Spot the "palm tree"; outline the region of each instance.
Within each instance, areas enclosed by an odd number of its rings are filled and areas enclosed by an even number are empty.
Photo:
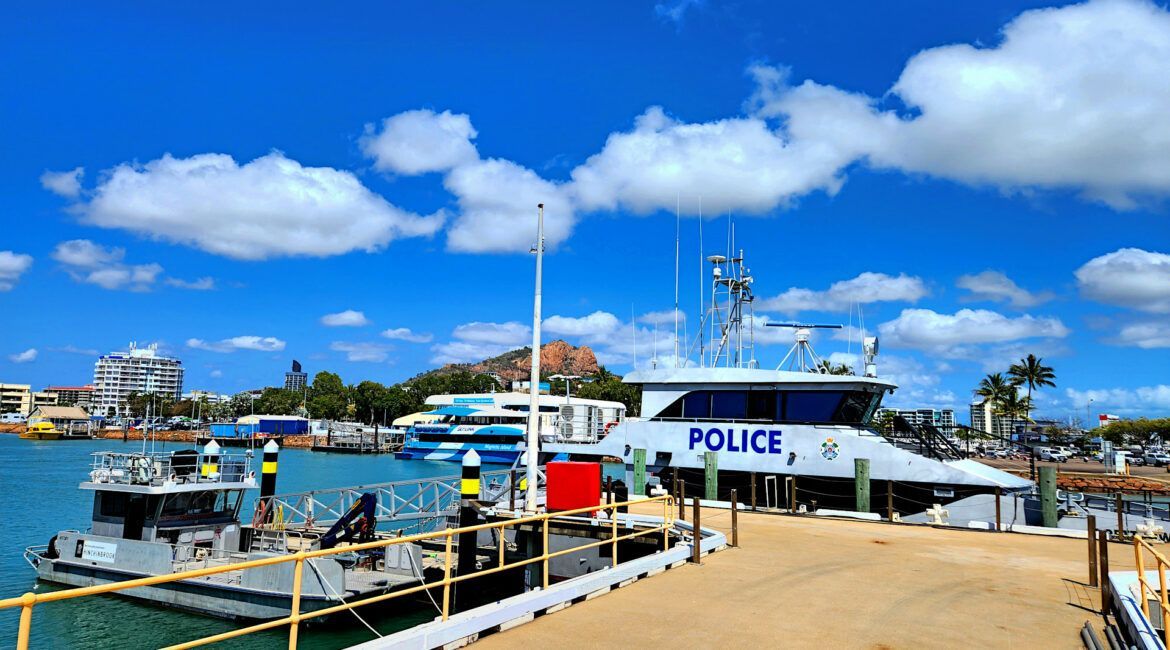
[[[1007,395],[1000,400],[997,406],[993,407],[996,415],[1003,416],[1009,418],[1013,421],[1020,419],[1030,422],[1032,421],[1029,416],[1032,406],[1030,397],[1021,397],[1018,391],[1013,385]]]
[[[837,375],[853,375],[853,368],[843,363],[839,364],[834,364],[828,360],[822,360],[819,366],[816,367],[816,371],[822,374]]]
[[[1052,368],[1042,364],[1042,359],[1037,357],[1033,354],[1029,354],[1026,358],[1021,359],[1019,363],[1011,365],[1007,373],[1018,385],[1027,386],[1027,399],[1028,413],[1025,413],[1025,419],[1029,419],[1030,411],[1032,407],[1031,399],[1033,390],[1045,387],[1056,387],[1054,380],[1056,376]]]
[[[1004,377],[1002,373],[993,373],[982,379],[974,393],[984,399],[984,401],[990,401],[994,409],[999,406],[1009,395],[1015,392],[1012,383]]]

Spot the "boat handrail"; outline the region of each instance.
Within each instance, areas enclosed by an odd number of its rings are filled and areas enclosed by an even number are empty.
[[[256,477],[250,469],[251,454],[207,454],[192,450],[186,453],[176,452],[131,453],[106,451],[92,453],[93,461],[89,482],[123,485],[156,486],[198,483],[202,484],[254,482]]]

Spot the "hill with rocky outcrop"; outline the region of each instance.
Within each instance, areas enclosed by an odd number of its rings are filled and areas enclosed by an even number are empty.
[[[496,374],[506,382],[527,380],[530,376],[531,368],[531,347],[523,347],[476,363],[456,364],[447,364],[439,368],[419,375],[415,379],[427,376],[449,374],[457,372],[469,372],[477,374]],[[561,339],[543,345],[541,349],[541,374],[545,376],[555,374],[586,376],[597,375],[599,369],[595,353],[587,346],[574,346]]]

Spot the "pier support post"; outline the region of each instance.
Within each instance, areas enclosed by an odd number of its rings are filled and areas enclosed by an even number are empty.
[[[789,501],[790,512],[794,514],[797,512],[797,475],[791,475],[791,495]]]
[[[700,507],[700,500],[696,497],[693,501],[693,536],[692,563],[701,564],[701,537],[700,520],[701,516]]]
[[[1096,517],[1093,515],[1087,516],[1087,526],[1089,578],[1089,587],[1098,587],[1098,573]]]
[[[685,502],[686,497],[685,492],[686,484],[684,479],[679,482],[678,507],[679,512],[678,517],[681,521],[686,521]]]
[[[1045,527],[1055,528],[1058,522],[1056,491],[1056,467],[1046,466],[1039,469],[1039,482],[1043,523]]]
[[[1110,604],[1110,588],[1108,575],[1109,570],[1108,533],[1103,530],[1098,532],[1099,566],[1099,575],[1100,595],[1102,606],[1102,615],[1108,615],[1111,609]]]
[[[854,463],[855,465],[855,499],[856,503],[855,508],[856,512],[870,513],[870,498],[871,494],[870,485],[870,463],[869,459],[857,458]]]
[[[612,476],[606,476],[605,490],[606,494],[606,504],[610,506],[613,502],[613,497]]]
[[[887,519],[892,522],[894,521],[894,505],[893,484],[893,480],[887,480]]]
[[[756,476],[756,472],[751,472],[751,491],[750,506],[753,512],[757,509]]]
[[[633,484],[631,491],[632,495],[645,496],[646,474],[646,449],[633,449],[634,471]]]
[[[996,518],[995,523],[997,532],[1002,531],[1001,499],[1002,493],[1002,488],[998,486],[995,489],[995,506]]]
[[[273,440],[269,440],[263,447],[262,463],[261,467],[260,500],[263,511],[263,523],[267,524],[272,521],[274,513],[274,505],[270,499],[276,492],[276,483],[278,464],[279,445]]]
[[[473,448],[464,455],[462,463],[459,527],[464,528],[475,526],[478,520],[478,514],[475,508],[475,501],[479,499],[480,487],[481,462],[478,454]],[[476,568],[477,554],[477,532],[465,532],[459,534],[458,547],[457,576],[463,576],[473,574]],[[463,595],[473,593],[469,586],[469,581],[454,585],[455,590],[455,611],[462,611],[468,607],[467,598]]]
[[[713,501],[718,499],[717,493],[718,489],[718,453],[710,450],[704,453],[705,499]]]
[[[1117,532],[1116,536],[1119,541],[1123,540],[1125,531],[1124,522],[1124,504],[1123,495],[1120,491],[1115,494],[1115,507],[1117,518]]]
[[[730,495],[731,511],[731,546],[738,549],[738,507],[737,490],[732,488]]]

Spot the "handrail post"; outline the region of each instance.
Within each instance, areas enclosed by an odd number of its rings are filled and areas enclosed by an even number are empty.
[[[36,602],[36,595],[30,592],[26,592],[22,597],[22,604],[18,630],[18,637],[16,646],[18,650],[27,650],[29,646],[29,642],[32,618],[32,609]]]
[[[1167,601],[1167,584],[1165,571],[1166,566],[1160,559],[1158,562],[1158,568],[1160,588],[1160,601],[1161,615],[1163,623],[1163,645],[1170,648],[1170,628],[1166,624],[1168,611],[1170,612]]]
[[[671,498],[663,499],[663,522],[662,526],[663,540],[663,552],[669,550],[669,517],[672,509]]]
[[[448,620],[450,608],[450,600],[452,548],[453,536],[449,529],[445,537],[444,573],[443,586],[442,621]]]
[[[1150,620],[1147,592],[1148,587],[1145,579],[1142,549],[1142,540],[1140,535],[1134,535],[1134,541],[1135,563],[1139,585],[1139,594],[1141,609],[1147,620]]]
[[[300,550],[296,555],[296,559],[294,565],[293,590],[290,617],[291,619],[289,635],[289,649],[293,650],[297,649],[298,639],[300,608],[303,579],[303,574],[304,552]]]
[[[549,517],[546,513],[543,520],[543,538],[542,553],[543,575],[542,586],[545,591],[549,586],[549,549],[548,545],[549,533]]]
[[[617,515],[616,509],[611,509],[610,512],[611,523],[612,555],[612,567],[616,568],[618,564],[618,545],[617,540],[618,536]]]

